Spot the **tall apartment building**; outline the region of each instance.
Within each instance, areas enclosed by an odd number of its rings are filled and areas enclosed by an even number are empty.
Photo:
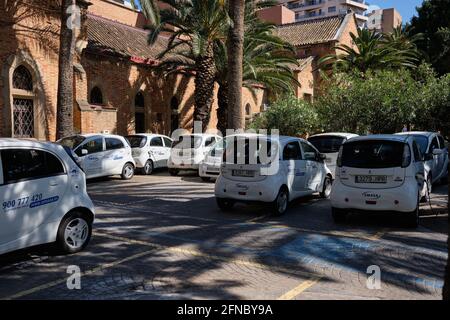
[[[355,14],[359,27],[364,27],[368,19],[364,12],[368,9],[368,4],[363,0],[279,0],[283,5],[295,12],[295,21],[300,21],[309,20],[317,18],[341,15],[351,12],[355,13]]]
[[[402,24],[402,17],[395,8],[391,8],[387,9],[381,9],[372,11],[368,15],[367,27],[371,30],[375,30],[378,32],[388,33],[393,31],[394,29]]]

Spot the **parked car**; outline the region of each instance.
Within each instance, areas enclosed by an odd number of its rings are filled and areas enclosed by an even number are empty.
[[[277,137],[262,135],[243,134],[226,138],[225,160],[221,167],[221,173],[215,184],[215,195],[217,203],[221,210],[230,210],[236,202],[260,202],[269,204],[274,214],[281,215],[287,210],[289,202],[299,197],[310,195],[317,192],[325,198],[330,195],[332,179],[331,173],[324,162],[326,156],[319,153],[315,147],[304,139],[283,136]]]
[[[440,134],[432,132],[403,132],[396,135],[403,135],[412,136],[416,141],[424,158],[425,174],[425,179],[426,183],[422,195],[422,200],[426,202],[427,196],[427,192],[431,193],[433,184],[434,184],[440,181],[444,182],[447,178],[448,170],[448,150],[446,146],[444,138]]]
[[[94,206],[86,191],[85,175],[73,158],[70,150],[65,150],[62,146],[53,143],[1,138],[0,143],[0,197],[1,201],[0,216],[0,254],[32,246],[55,242],[64,253],[74,253],[84,249],[90,240],[94,216]]]
[[[209,134],[189,134],[180,136],[178,140],[173,144],[168,162],[169,173],[172,175],[177,175],[180,170],[188,170],[199,171],[199,165],[204,159],[206,155],[211,149],[217,141],[221,140],[220,136]]]
[[[311,136],[308,141],[316,147],[321,154],[326,154],[327,158],[325,161],[332,174],[333,178],[335,177],[336,169],[336,163],[340,147],[346,141],[354,137],[356,137],[359,135],[348,133],[324,133]]]
[[[131,179],[134,175],[135,163],[131,152],[131,148],[127,140],[122,136],[107,134],[87,134],[85,135],[76,135],[63,138],[56,142],[62,145],[66,146],[73,150],[76,159],[85,173],[88,179],[92,178],[119,175],[125,180]]]
[[[424,182],[424,165],[418,144],[412,136],[386,135],[374,135],[363,137],[356,137],[344,143],[340,150],[337,162],[337,174],[333,186],[331,194],[332,216],[336,222],[344,222],[349,212],[355,210],[369,212],[393,212],[403,214],[409,225],[417,227],[419,218],[419,201]]]
[[[221,167],[224,149],[224,144],[222,139],[217,142],[207,154],[203,161],[199,164],[199,175],[203,181],[210,181],[211,179],[215,179],[219,176]]]
[[[170,156],[170,150],[172,146],[172,139],[165,135],[153,134],[137,134],[126,136],[126,137],[132,149],[132,156],[135,161],[137,169],[141,170],[145,174],[150,176],[155,168],[160,168],[167,167],[167,162]]]

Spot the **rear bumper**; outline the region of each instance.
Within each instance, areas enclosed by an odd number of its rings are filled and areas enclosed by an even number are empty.
[[[215,196],[219,198],[225,198],[245,202],[273,202],[277,197],[279,189],[278,184],[271,181],[272,179],[270,175],[264,181],[252,182],[243,182],[235,181],[225,178],[221,174],[218,178],[215,185]]]
[[[368,189],[349,187],[342,184],[338,178],[333,185],[331,195],[331,204],[333,208],[342,209],[364,211],[387,212],[412,212],[417,208],[420,189],[414,178],[406,178],[406,181],[399,187],[387,189]]]

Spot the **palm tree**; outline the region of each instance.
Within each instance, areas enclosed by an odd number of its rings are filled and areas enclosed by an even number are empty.
[[[370,70],[405,67],[406,68],[416,68],[418,61],[418,57],[417,50],[412,47],[412,41],[406,42],[404,33],[399,38],[394,34],[387,37],[379,33],[365,29],[358,29],[357,34],[351,33],[350,35],[356,47],[351,47],[347,45],[339,45],[334,48],[337,53],[325,56],[319,60],[319,68],[323,70],[329,70],[334,68],[340,71],[347,72],[352,70],[356,70],[364,73]]]
[[[61,19],[60,36],[58,80],[57,103],[57,112],[56,116],[57,120],[57,125],[56,138],[59,139],[65,136],[71,135],[73,132],[73,60],[75,44],[75,30],[70,28],[68,22],[72,13],[68,12],[70,7],[74,8],[77,0],[63,0],[61,6]]]
[[[194,120],[202,122],[203,131],[207,128],[209,122],[211,107],[213,102],[215,70],[214,55],[214,43],[219,40],[223,40],[230,25],[230,21],[226,9],[226,3],[222,0],[165,0],[159,1],[168,6],[160,10],[155,0],[141,0],[142,10],[150,21],[149,30],[149,43],[154,44],[162,31],[170,34],[167,47],[164,51],[160,53],[158,58],[163,60],[171,55],[177,55],[180,50],[189,50],[195,64],[195,86],[194,99],[195,103]]]

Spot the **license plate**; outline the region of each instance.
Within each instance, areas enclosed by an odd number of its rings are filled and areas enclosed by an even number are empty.
[[[363,175],[365,176],[356,176],[355,178],[355,182],[358,183],[368,183],[379,184],[383,184],[387,183],[387,176],[369,176]]]
[[[232,170],[232,174],[233,176],[248,177],[254,177],[254,171],[250,170]]]

